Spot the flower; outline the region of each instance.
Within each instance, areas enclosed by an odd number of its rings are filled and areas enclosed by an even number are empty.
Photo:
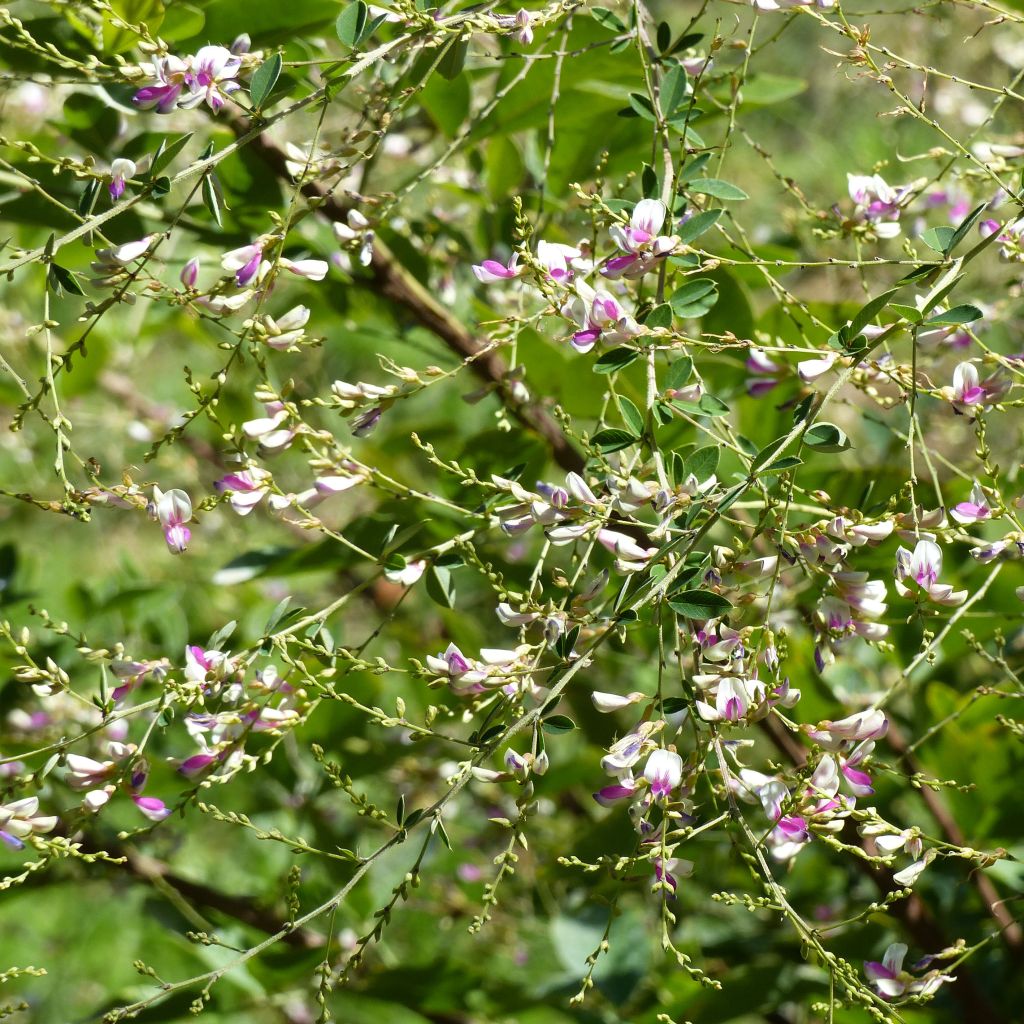
[[[571,344],[580,353],[589,352],[599,340],[615,342],[636,336],[639,332],[638,324],[625,311],[614,297],[604,290],[595,292],[582,282],[577,285],[577,295],[562,307],[562,314],[571,318],[581,327],[572,335]]]
[[[38,815],[39,803],[38,797],[27,797],[4,804],[0,804],[0,840],[15,849],[21,849],[25,845],[23,840],[32,834],[47,833],[54,829],[58,821],[56,816]]]
[[[241,57],[222,46],[207,45],[201,48],[193,58],[194,66],[188,81],[191,92],[184,100],[179,100],[179,105],[186,108],[196,107],[205,100],[211,109],[216,113],[223,107],[227,95],[241,87],[235,80],[241,66]]]
[[[913,553],[901,546],[897,551],[896,580],[895,585],[898,592],[904,597],[911,597],[915,591],[922,593],[935,603],[950,606],[960,605],[967,598],[967,590],[954,592],[951,585],[937,583],[942,564],[942,551],[933,540],[923,539],[916,544]]]
[[[247,516],[266,495],[270,489],[271,473],[257,467],[224,476],[213,485],[219,493],[228,493],[231,507],[241,516]]]
[[[906,995],[932,995],[943,983],[954,981],[953,977],[935,969],[916,979],[903,969],[903,962],[909,947],[901,943],[895,943],[888,946],[881,962],[864,962],[865,975],[882,998],[890,1000]]]
[[[910,186],[895,187],[888,185],[880,175],[862,175],[848,174],[848,191],[856,206],[855,215],[866,223],[872,225],[876,234],[882,238],[891,238],[901,234],[898,222],[901,210],[900,204],[910,192]]]
[[[134,795],[132,799],[138,809],[148,818],[152,821],[157,822],[161,821],[170,815],[171,810],[167,808],[163,801],[157,798],[138,795]]]
[[[153,109],[162,114],[168,113],[176,107],[181,93],[189,85],[192,57],[185,60],[172,55],[157,58],[152,70],[153,84],[137,91],[132,102],[141,109]]]
[[[969,500],[958,504],[950,510],[950,515],[957,521],[963,524],[973,523],[990,517],[993,512],[979,483],[975,482]]]
[[[226,270],[234,272],[237,287],[243,287],[258,277],[262,262],[262,253],[265,242],[263,240],[230,251],[224,254],[221,259],[221,266]]]
[[[187,288],[191,289],[195,287],[198,277],[200,266],[200,262],[197,257],[193,257],[186,262],[181,271],[179,277],[180,282]]]
[[[667,208],[660,200],[644,199],[637,203],[632,212],[628,226],[613,225],[609,231],[613,241],[626,255],[615,257],[607,261],[601,272],[605,277],[614,279],[624,275],[628,277],[639,277],[653,269],[658,260],[669,255],[679,245],[676,236],[664,236],[658,235],[667,217]]]
[[[159,487],[154,487],[151,513],[160,523],[163,529],[166,543],[171,553],[178,554],[185,552],[192,534],[186,525],[192,518],[192,506],[189,496],[185,491],[175,488],[163,493]]]
[[[125,180],[134,177],[136,170],[136,165],[133,161],[123,158],[119,158],[112,161],[110,174],[111,180],[108,188],[112,201],[118,201],[125,191]]]
[[[683,763],[681,757],[673,750],[657,748],[649,756],[644,769],[644,777],[650,785],[652,796],[656,799],[667,799],[671,792],[681,783]]]
[[[518,266],[519,253],[513,253],[506,265],[494,260],[484,260],[480,265],[473,265],[472,270],[477,279],[482,283],[489,284],[518,277],[524,269]]]

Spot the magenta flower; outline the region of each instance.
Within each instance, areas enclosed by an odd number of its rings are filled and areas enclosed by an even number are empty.
[[[244,287],[258,277],[262,265],[264,240],[260,240],[252,244],[229,251],[222,256],[221,264],[224,269],[234,273],[236,282],[239,287]]]
[[[179,106],[190,108],[197,106],[205,100],[211,109],[216,113],[224,106],[226,96],[241,87],[235,79],[241,67],[241,57],[233,53],[225,47],[208,45],[201,48],[193,58],[194,64],[188,82],[191,92],[184,100],[179,100]]]
[[[155,822],[159,822],[167,818],[171,814],[171,809],[167,808],[163,801],[157,798],[135,795],[131,798],[139,810],[149,819]]]
[[[948,606],[959,605],[967,598],[967,590],[954,592],[951,585],[937,583],[942,564],[942,551],[933,540],[921,539],[912,553],[901,546],[897,551],[896,590],[904,597],[912,597],[915,591],[926,596],[935,603]]]
[[[22,849],[25,845],[23,840],[31,835],[50,832],[56,827],[58,820],[56,816],[38,815],[39,803],[38,797],[27,797],[4,804],[0,804],[0,840],[15,849]]]
[[[952,976],[943,974],[940,970],[934,969],[917,979],[903,969],[903,962],[908,949],[906,945],[901,943],[894,943],[888,947],[881,962],[864,962],[865,974],[882,998],[892,1000],[904,995],[932,995],[943,983],[955,980]],[[923,962],[916,965],[916,969],[926,965],[933,958],[926,958]]]
[[[133,161],[123,158],[119,158],[112,161],[110,174],[111,178],[108,190],[112,200],[116,202],[123,194],[125,190],[125,180],[134,177],[137,168]]]
[[[958,504],[950,510],[950,515],[957,521],[963,524],[973,523],[989,518],[993,511],[988,504],[988,500],[979,484],[975,482],[969,500]]]
[[[141,109],[155,109],[158,113],[167,114],[177,106],[180,95],[188,86],[191,73],[191,56],[187,61],[172,55],[157,58],[153,66],[154,83],[139,90],[133,98],[133,103]]]
[[[652,795],[655,800],[662,800],[667,799],[673,790],[679,786],[682,779],[683,762],[679,754],[672,750],[658,748],[650,753],[644,769],[644,777],[650,785]]]
[[[659,260],[669,255],[678,246],[678,239],[674,236],[658,235],[667,217],[667,208],[660,200],[644,199],[637,203],[633,210],[628,226],[613,225],[609,231],[613,241],[625,255],[609,259],[600,272],[611,280],[622,276],[639,277],[653,269]]]
[[[195,287],[197,281],[200,268],[200,262],[198,257],[192,257],[183,267],[178,278],[185,287],[191,289]]]
[[[271,474],[257,466],[237,473],[228,474],[215,482],[214,487],[220,493],[227,493],[233,510],[241,516],[247,516],[270,490]]]
[[[477,279],[482,283],[488,284],[516,278],[522,273],[523,268],[518,266],[519,253],[513,253],[506,265],[494,260],[484,260],[480,265],[473,265],[472,270]]]
[[[151,514],[161,523],[168,548],[173,554],[179,554],[185,551],[191,538],[191,533],[186,524],[192,519],[192,506],[188,495],[185,491],[176,488],[162,493],[158,487],[154,487],[153,500],[151,504]]]

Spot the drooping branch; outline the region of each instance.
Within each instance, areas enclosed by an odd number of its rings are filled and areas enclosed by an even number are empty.
[[[555,462],[567,472],[583,470],[585,460],[549,413],[535,402],[521,400],[516,396],[507,366],[498,354],[486,346],[431,294],[427,287],[410,273],[378,236],[375,240],[369,270],[369,286],[378,294],[401,309],[421,326],[433,333],[483,382],[492,387],[511,415],[525,428],[545,441]],[[318,202],[317,212],[334,223],[344,224],[351,206],[316,181],[301,185],[303,195]],[[285,154],[263,133],[249,141],[249,147],[283,183],[292,180]],[[236,120],[232,126],[240,136],[249,131],[246,121]]]

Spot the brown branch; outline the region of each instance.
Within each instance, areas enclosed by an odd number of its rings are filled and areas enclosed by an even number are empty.
[[[906,931],[922,950],[944,949],[952,944],[930,908],[915,891],[906,899],[889,906],[887,912],[899,920]],[[961,1024],[999,1024],[1005,1019],[996,1010],[965,965],[960,965],[949,988],[960,1005]],[[762,721],[764,731],[782,754],[797,767],[806,761],[806,751],[796,738],[773,716]],[[876,885],[882,897],[901,887],[893,879],[892,872],[855,856],[852,863]]]
[[[990,877],[981,870],[976,870],[970,874],[986,907],[999,926],[1002,939],[1016,963],[1020,964],[1024,953],[1024,931],[1003,902]],[[969,847],[966,836],[939,794],[927,785],[922,785],[920,789],[921,797],[949,843],[959,847]],[[886,740],[899,757],[901,763],[907,772],[913,775],[923,774],[921,766],[910,750],[901,732],[891,720]]]
[[[522,426],[545,441],[555,462],[566,471],[582,471],[585,461],[580,452],[572,445],[551,415],[536,403],[520,401],[514,394],[505,363],[495,352],[489,350],[455,317],[400,263],[379,235],[374,242],[367,284],[377,293],[405,311],[418,323],[434,334],[484,382],[493,388],[509,411]],[[302,194],[317,203],[317,212],[336,223],[345,223],[351,207],[317,182],[309,182],[301,186]],[[264,134],[250,141],[249,149],[261,158],[271,171],[282,181],[291,181],[285,155]],[[231,123],[237,134],[244,135],[250,128],[245,121],[237,119]]]

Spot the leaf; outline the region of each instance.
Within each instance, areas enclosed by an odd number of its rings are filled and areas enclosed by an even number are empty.
[[[448,568],[436,565],[431,566],[428,572],[426,584],[427,595],[443,608],[454,609],[456,600],[456,590],[452,579],[451,572]]]
[[[940,313],[924,321],[924,325],[957,325],[970,323],[983,317],[983,311],[973,305],[963,304]]]
[[[592,367],[593,372],[600,374],[609,374],[625,368],[637,359],[639,354],[636,350],[624,347],[618,347],[607,352],[597,359]]]
[[[803,444],[815,451],[837,453],[853,448],[846,434],[834,424],[826,422],[821,422],[810,426],[803,436]]]
[[[780,473],[803,464],[803,460],[796,456],[785,456],[760,470],[761,475],[772,473]]]
[[[647,95],[639,93],[631,93],[629,96],[630,109],[635,115],[652,122],[656,122],[658,118],[654,110],[650,99]]]
[[[682,243],[689,244],[712,227],[720,218],[725,211],[720,208],[704,211],[695,214],[683,223],[676,234]]]
[[[653,328],[667,328],[671,327],[672,321],[672,309],[669,304],[663,303],[651,311],[644,322],[645,326]]]
[[[213,217],[218,226],[222,226],[221,199],[219,193],[219,188],[215,183],[214,174],[208,174],[203,178],[202,185],[202,200]]]
[[[884,308],[888,305],[892,298],[900,289],[894,288],[872,299],[857,312],[850,322],[849,333],[850,337],[854,337],[860,334],[866,326],[872,322]]]
[[[698,404],[700,410],[705,414],[713,417],[725,415],[729,413],[730,409],[728,405],[720,399],[710,394],[705,394],[701,398]]]
[[[188,143],[195,133],[189,132],[167,143],[166,138],[162,140],[158,147],[151,164],[149,176],[152,180],[159,177],[162,171],[166,168]]]
[[[720,449],[716,446],[706,446],[698,449],[686,458],[682,467],[682,481],[692,474],[700,482],[708,479],[716,472],[720,459]]]
[[[591,15],[599,24],[613,32],[618,33],[622,33],[626,31],[626,26],[616,14],[604,7],[595,7],[591,9]]]
[[[689,91],[686,72],[679,66],[673,66],[665,75],[661,83],[660,96],[660,103],[663,116],[668,117],[677,109]]]
[[[700,194],[710,195],[723,200],[733,200],[737,201],[749,199],[748,195],[740,188],[724,180],[711,178],[704,178],[691,183],[687,187],[688,191]]]
[[[566,716],[562,715],[553,715],[543,720],[542,727],[545,732],[556,734],[570,732],[576,728],[575,722]]]
[[[627,398],[620,396],[618,399],[618,406],[626,427],[636,436],[642,436],[644,431],[644,419],[643,415],[634,403]]]
[[[291,602],[291,597],[287,596],[280,601],[274,608],[263,629],[263,635],[267,636],[273,632],[275,628],[284,616]]]
[[[280,53],[275,53],[260,65],[253,74],[250,81],[250,95],[253,106],[258,110],[262,109],[263,105],[272,92],[280,75],[283,63]]]
[[[760,450],[751,462],[750,471],[752,473],[768,462],[782,447],[787,439],[788,434],[775,440]]]
[[[355,0],[339,14],[335,24],[336,32],[340,41],[345,45],[353,48],[359,43],[365,29],[369,12],[367,4],[362,0]]]
[[[669,300],[673,312],[678,316],[684,318],[694,318],[702,316],[712,308],[718,300],[718,288],[716,282],[710,278],[698,278],[689,281],[673,293]]]
[[[988,207],[988,202],[981,204],[971,211],[967,216],[955,230],[944,251],[944,255],[950,255],[955,248],[964,238]]]
[[[638,442],[639,438],[624,430],[613,428],[609,428],[600,431],[592,437],[591,442],[601,453],[606,454],[621,450]]]
[[[59,297],[65,293],[77,295],[86,295],[73,273],[65,268],[55,263],[50,263],[47,275],[47,284],[51,291]]]
[[[740,87],[740,103],[749,106],[765,106],[782,102],[803,93],[808,88],[808,83],[805,79],[768,73],[760,73],[749,76]]]
[[[681,388],[690,378],[693,368],[693,360],[686,355],[674,361],[669,367],[665,383],[666,390],[675,390]]]
[[[445,48],[437,66],[438,73],[446,80],[452,81],[460,75],[463,69],[468,50],[469,36],[461,35],[452,40]]]
[[[677,614],[689,618],[704,620],[721,616],[732,610],[733,606],[727,599],[710,591],[696,590],[688,590],[671,595],[668,600],[668,604]]]
[[[953,228],[946,226],[941,226],[928,229],[921,234],[921,241],[935,251],[945,255],[956,232]]]

